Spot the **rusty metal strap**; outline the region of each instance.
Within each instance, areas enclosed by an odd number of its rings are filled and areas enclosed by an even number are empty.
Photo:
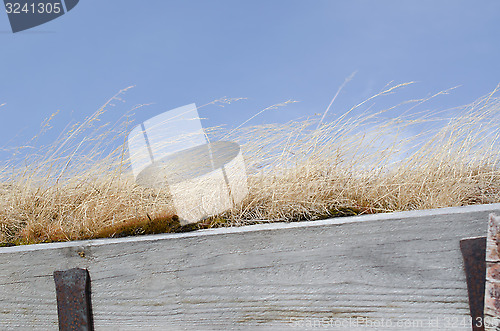
[[[90,290],[90,277],[88,271],[84,269],[75,268],[63,271],[57,271],[53,272],[56,288],[59,325],[59,331],[94,331],[93,324]]]
[[[486,251],[486,237],[480,237],[476,238],[461,239],[460,246],[464,262],[468,292],[470,312],[472,319],[472,331],[484,331],[484,326],[482,322],[484,319],[484,303],[486,274],[486,263],[485,259]]]

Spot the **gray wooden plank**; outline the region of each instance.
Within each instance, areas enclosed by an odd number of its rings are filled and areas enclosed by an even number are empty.
[[[500,204],[486,205],[352,217],[311,222],[268,224],[226,229],[214,229],[187,233],[0,248],[0,329],[57,330],[57,310],[53,271],[79,267],[88,269],[92,280],[92,302],[96,330],[209,330],[232,329],[313,329],[318,327],[351,330],[368,328],[356,326],[356,321],[371,323],[371,330],[399,329],[395,323],[415,323],[413,330],[467,330],[468,305],[465,278],[459,246],[459,239],[486,235],[488,214],[500,210]],[[383,320],[392,322],[394,326],[376,325]]]

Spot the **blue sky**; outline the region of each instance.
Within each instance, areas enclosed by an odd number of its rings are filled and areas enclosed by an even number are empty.
[[[24,32],[12,34],[5,11],[0,14],[0,104],[6,103],[0,110],[0,147],[20,145],[38,131],[41,122],[57,110],[61,111],[53,123],[53,132],[40,141],[47,144],[70,120],[79,121],[90,115],[119,90],[134,85],[110,113],[110,119],[119,117],[136,104],[154,103],[136,113],[136,121],[142,121],[164,111],[194,102],[200,106],[223,96],[249,98],[223,108],[211,106],[200,110],[201,117],[207,117],[206,126],[226,124],[230,127],[238,125],[265,107],[291,99],[301,101],[290,105],[284,110],[269,111],[247,124],[279,122],[324,112],[336,90],[351,73],[357,72],[355,78],[344,88],[332,108],[330,116],[336,116],[381,90],[388,83],[418,82],[393,98],[406,99],[421,97],[456,86],[461,86],[450,94],[439,98],[427,106],[437,109],[449,108],[469,103],[493,90],[500,80],[500,2],[495,0],[477,1],[447,0],[308,0],[184,0],[180,1],[160,0],[82,0],[74,9],[58,19]]]

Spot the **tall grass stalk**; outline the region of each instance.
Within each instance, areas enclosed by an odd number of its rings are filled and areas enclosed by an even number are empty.
[[[240,143],[245,159],[250,193],[244,201],[230,210],[199,223],[189,229],[222,226],[234,226],[260,222],[310,220],[338,216],[500,202],[499,129],[500,100],[497,90],[469,105],[453,110],[455,116],[444,118],[430,112],[418,113],[412,109],[428,99],[412,100],[384,111],[374,112],[369,109],[355,116],[355,111],[377,97],[391,93],[407,84],[390,87],[329,122],[324,113],[322,118],[307,118],[286,123],[243,127],[227,132],[219,128],[206,131],[212,141],[220,137]],[[149,189],[136,185],[129,166],[126,139],[132,125],[127,114],[117,123],[100,125],[99,118],[106,110],[107,104],[83,122],[69,127],[52,145],[27,153],[24,162],[7,162],[0,167],[0,241],[3,245],[72,240],[123,235],[188,230],[178,224],[168,190]],[[110,102],[118,98],[125,91],[120,91]],[[390,114],[395,111],[401,111],[397,117]]]

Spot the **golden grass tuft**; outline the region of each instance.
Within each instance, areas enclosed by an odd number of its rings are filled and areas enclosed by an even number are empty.
[[[249,196],[241,203],[230,210],[194,225],[181,227],[167,190],[149,189],[136,185],[130,170],[125,141],[131,125],[127,115],[115,124],[98,125],[107,104],[82,123],[69,128],[55,144],[26,155],[22,162],[10,161],[0,168],[0,241],[1,245],[11,245],[184,231],[203,228],[242,225],[263,222],[309,220],[358,214],[447,207],[500,202],[499,131],[500,98],[496,96],[497,90],[467,106],[453,110],[455,116],[440,119],[439,113],[415,113],[412,108],[428,100],[412,100],[385,111],[354,114],[376,97],[392,93],[405,84],[390,87],[331,121],[319,121],[316,117],[286,123],[244,127],[225,134],[221,129],[209,131],[210,139],[221,138],[238,142],[242,147],[248,174]],[[398,117],[390,114],[400,110]]]

